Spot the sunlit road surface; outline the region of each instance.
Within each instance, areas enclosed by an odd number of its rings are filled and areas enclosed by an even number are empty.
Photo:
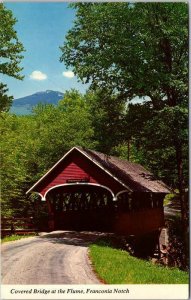
[[[106,234],[95,232],[88,232],[56,231],[36,237],[32,237],[12,242],[4,243],[1,248],[2,262],[2,284],[100,284],[100,282],[93,271],[88,256],[88,245],[99,237]]]

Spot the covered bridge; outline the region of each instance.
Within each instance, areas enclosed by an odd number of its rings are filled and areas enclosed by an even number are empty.
[[[159,232],[164,223],[163,200],[166,194],[170,192],[169,188],[162,182],[156,179],[153,175],[140,165],[95,151],[79,147],[74,147],[69,151],[41,178],[26,193],[37,192],[41,197],[41,199],[47,203],[49,215],[49,230],[63,229],[86,230],[97,230],[113,232],[125,235],[134,235],[139,236],[150,233]]]

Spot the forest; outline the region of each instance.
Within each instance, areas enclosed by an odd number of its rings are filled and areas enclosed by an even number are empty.
[[[174,130],[175,137],[178,129],[173,127],[174,122],[179,121],[180,130],[182,131],[184,146],[184,176],[187,180],[188,166],[188,161],[186,157],[188,146],[186,142],[187,120],[187,113],[186,109],[182,109],[181,114],[181,119],[176,120],[169,116],[173,116],[173,111],[163,109],[163,113],[150,116],[153,113],[149,103],[132,105],[126,107],[120,103],[114,107],[115,97],[109,94],[89,91],[84,96],[75,90],[66,92],[64,99],[59,102],[58,106],[40,104],[34,108],[33,113],[27,116],[18,116],[7,113],[0,119],[2,132],[1,143],[2,154],[1,171],[2,180],[1,184],[2,192],[2,212],[7,216],[14,215],[21,216],[31,214],[32,205],[30,197],[26,197],[25,193],[31,186],[35,182],[60,158],[72,147],[77,145],[120,157],[143,165],[170,186],[176,190],[178,186],[178,180],[176,154],[170,135]],[[144,116],[139,114],[144,111]],[[164,131],[162,136],[160,131]],[[165,120],[169,120],[168,124]]]
[[[162,180],[178,193],[181,205],[181,211],[184,228],[188,226],[188,209],[184,191],[188,188],[188,5],[184,3],[136,3],[132,4],[124,3],[75,3],[70,5],[76,10],[76,18],[73,26],[68,32],[64,44],[60,46],[60,63],[64,62],[68,67],[72,67],[74,73],[81,82],[91,83],[89,89],[83,94],[76,89],[68,90],[58,105],[46,105],[40,104],[35,107],[31,115],[18,116],[10,113],[9,109],[13,99],[7,92],[9,87],[0,82],[1,174],[1,208],[3,216],[28,216],[34,213],[34,204],[35,196],[26,196],[26,191],[55,163],[73,146],[80,146],[123,158],[141,164],[153,173],[158,179]],[[0,73],[21,80],[23,79],[21,64],[24,45],[18,39],[14,26],[17,21],[10,10],[0,3],[0,30],[1,34],[0,43]]]

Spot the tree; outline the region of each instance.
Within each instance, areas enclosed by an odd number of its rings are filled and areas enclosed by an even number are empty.
[[[123,142],[126,137],[123,130],[125,115],[125,105],[114,95],[106,89],[101,89],[103,90],[89,91],[85,94],[85,98],[89,109],[92,121],[92,125],[94,129],[94,138],[97,143],[96,148],[99,151],[109,154],[113,154],[115,148],[122,142]]]
[[[187,99],[188,91],[188,5],[184,3],[137,3],[133,4],[125,3],[79,3],[72,5],[76,10],[76,19],[73,28],[68,32],[64,46],[60,48],[62,52],[61,61],[65,62],[68,66],[72,66],[74,71],[83,82],[90,82],[92,87],[108,87],[109,89],[119,93],[122,98],[127,99],[131,99],[136,96],[145,97],[149,97],[152,101],[154,107],[159,108],[166,103],[171,106],[173,106]],[[94,25],[90,29],[90,23]]]
[[[131,100],[135,97],[141,97],[149,101],[153,112],[150,116],[150,121],[146,123],[144,128],[147,132],[143,132],[143,128],[139,128],[149,143],[149,131],[154,124],[159,125],[161,120],[160,132],[161,150],[166,138],[164,133],[167,128],[171,130],[168,134],[170,145],[167,151],[172,151],[176,161],[177,179],[181,200],[181,209],[183,232],[187,231],[188,222],[187,213],[187,206],[184,196],[185,182],[183,166],[188,160],[188,153],[184,150],[188,141],[188,136],[183,134],[188,126],[189,122],[185,122],[185,115],[188,121],[188,3],[123,3],[77,3],[72,5],[76,10],[76,19],[73,28],[68,32],[65,43],[61,48],[62,54],[60,60],[65,62],[68,67],[72,65],[74,73],[83,81],[91,83],[91,88],[108,88],[123,101]],[[155,143],[150,142],[153,151],[158,149]],[[169,118],[173,119],[168,127]],[[168,119],[164,120],[163,115]]]
[[[12,103],[13,98],[12,96],[8,96],[6,93],[8,92],[8,89],[6,85],[2,83],[0,83],[0,112],[4,112],[8,110]]]
[[[1,154],[1,207],[3,216],[27,216],[33,209],[33,204],[30,197],[26,196],[26,192],[31,186],[35,182],[44,174],[72,147],[77,145],[94,149],[95,143],[93,137],[94,133],[91,122],[91,117],[83,95],[74,90],[65,93],[66,101],[60,101],[59,106],[49,105],[45,105],[39,104],[34,110],[32,115],[24,116],[18,116],[7,113],[5,113],[3,118],[0,118],[1,138],[0,142]]]
[[[188,183],[188,109],[180,106],[170,107],[166,107],[159,111],[153,111],[153,110],[149,102],[139,104],[129,105],[126,117],[126,130],[131,133],[131,138],[135,145],[135,146],[141,155],[139,158],[139,162],[152,170],[155,175],[160,178],[173,188],[176,189],[179,185],[175,143],[178,141],[182,144],[182,156],[184,165],[183,168],[185,184],[187,187]]]
[[[48,169],[61,157],[71,148],[77,145],[89,148],[94,148],[95,142],[93,139],[93,134],[94,134],[91,122],[91,117],[83,96],[75,90],[65,92],[64,100],[60,101],[57,107],[52,105],[39,105],[35,107],[34,112],[35,126],[33,134],[37,137],[36,142],[37,146],[36,161],[39,170],[38,177],[42,176],[45,172]]]
[[[0,2],[0,73],[9,76],[22,80],[23,76],[19,72],[23,69],[19,65],[23,57],[21,53],[24,51],[23,45],[18,41],[17,33],[14,28],[16,21],[11,11],[5,8],[5,6]],[[5,111],[9,109],[13,98],[8,96],[4,93],[8,91],[5,85],[1,83],[0,90],[0,99],[1,103],[0,105],[1,111]]]
[[[133,4],[125,3],[78,3],[72,5],[76,10],[76,19],[73,28],[67,33],[65,45],[61,48],[62,52],[61,61],[65,61],[68,66],[72,66],[74,71],[79,77],[83,81],[91,83],[92,88],[102,87],[102,89],[107,88],[124,101],[131,100],[136,96],[150,100],[154,110],[159,110],[165,107],[174,107],[178,105],[187,107],[188,99],[188,5],[185,3],[137,3]],[[173,143],[177,153],[176,156],[179,162],[177,164],[180,188],[182,179],[181,160],[182,145],[177,142]],[[95,24],[90,29],[89,24]]]
[[[19,117],[5,113],[3,118],[0,118],[1,136],[0,146],[1,150],[1,206],[2,216],[9,216],[13,214],[13,216],[20,215],[26,215],[26,208],[29,203],[25,197],[25,193],[30,177],[26,167],[27,163],[27,158],[30,157],[31,151],[31,146],[29,142],[29,128],[33,128],[30,117]]]

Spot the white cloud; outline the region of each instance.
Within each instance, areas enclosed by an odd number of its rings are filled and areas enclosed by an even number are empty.
[[[71,78],[75,77],[74,76],[74,73],[71,71],[65,71],[62,73],[64,77]]]
[[[30,74],[30,78],[34,80],[43,80],[47,79],[47,75],[46,74],[41,72],[42,71],[36,71],[38,70],[34,71]]]

